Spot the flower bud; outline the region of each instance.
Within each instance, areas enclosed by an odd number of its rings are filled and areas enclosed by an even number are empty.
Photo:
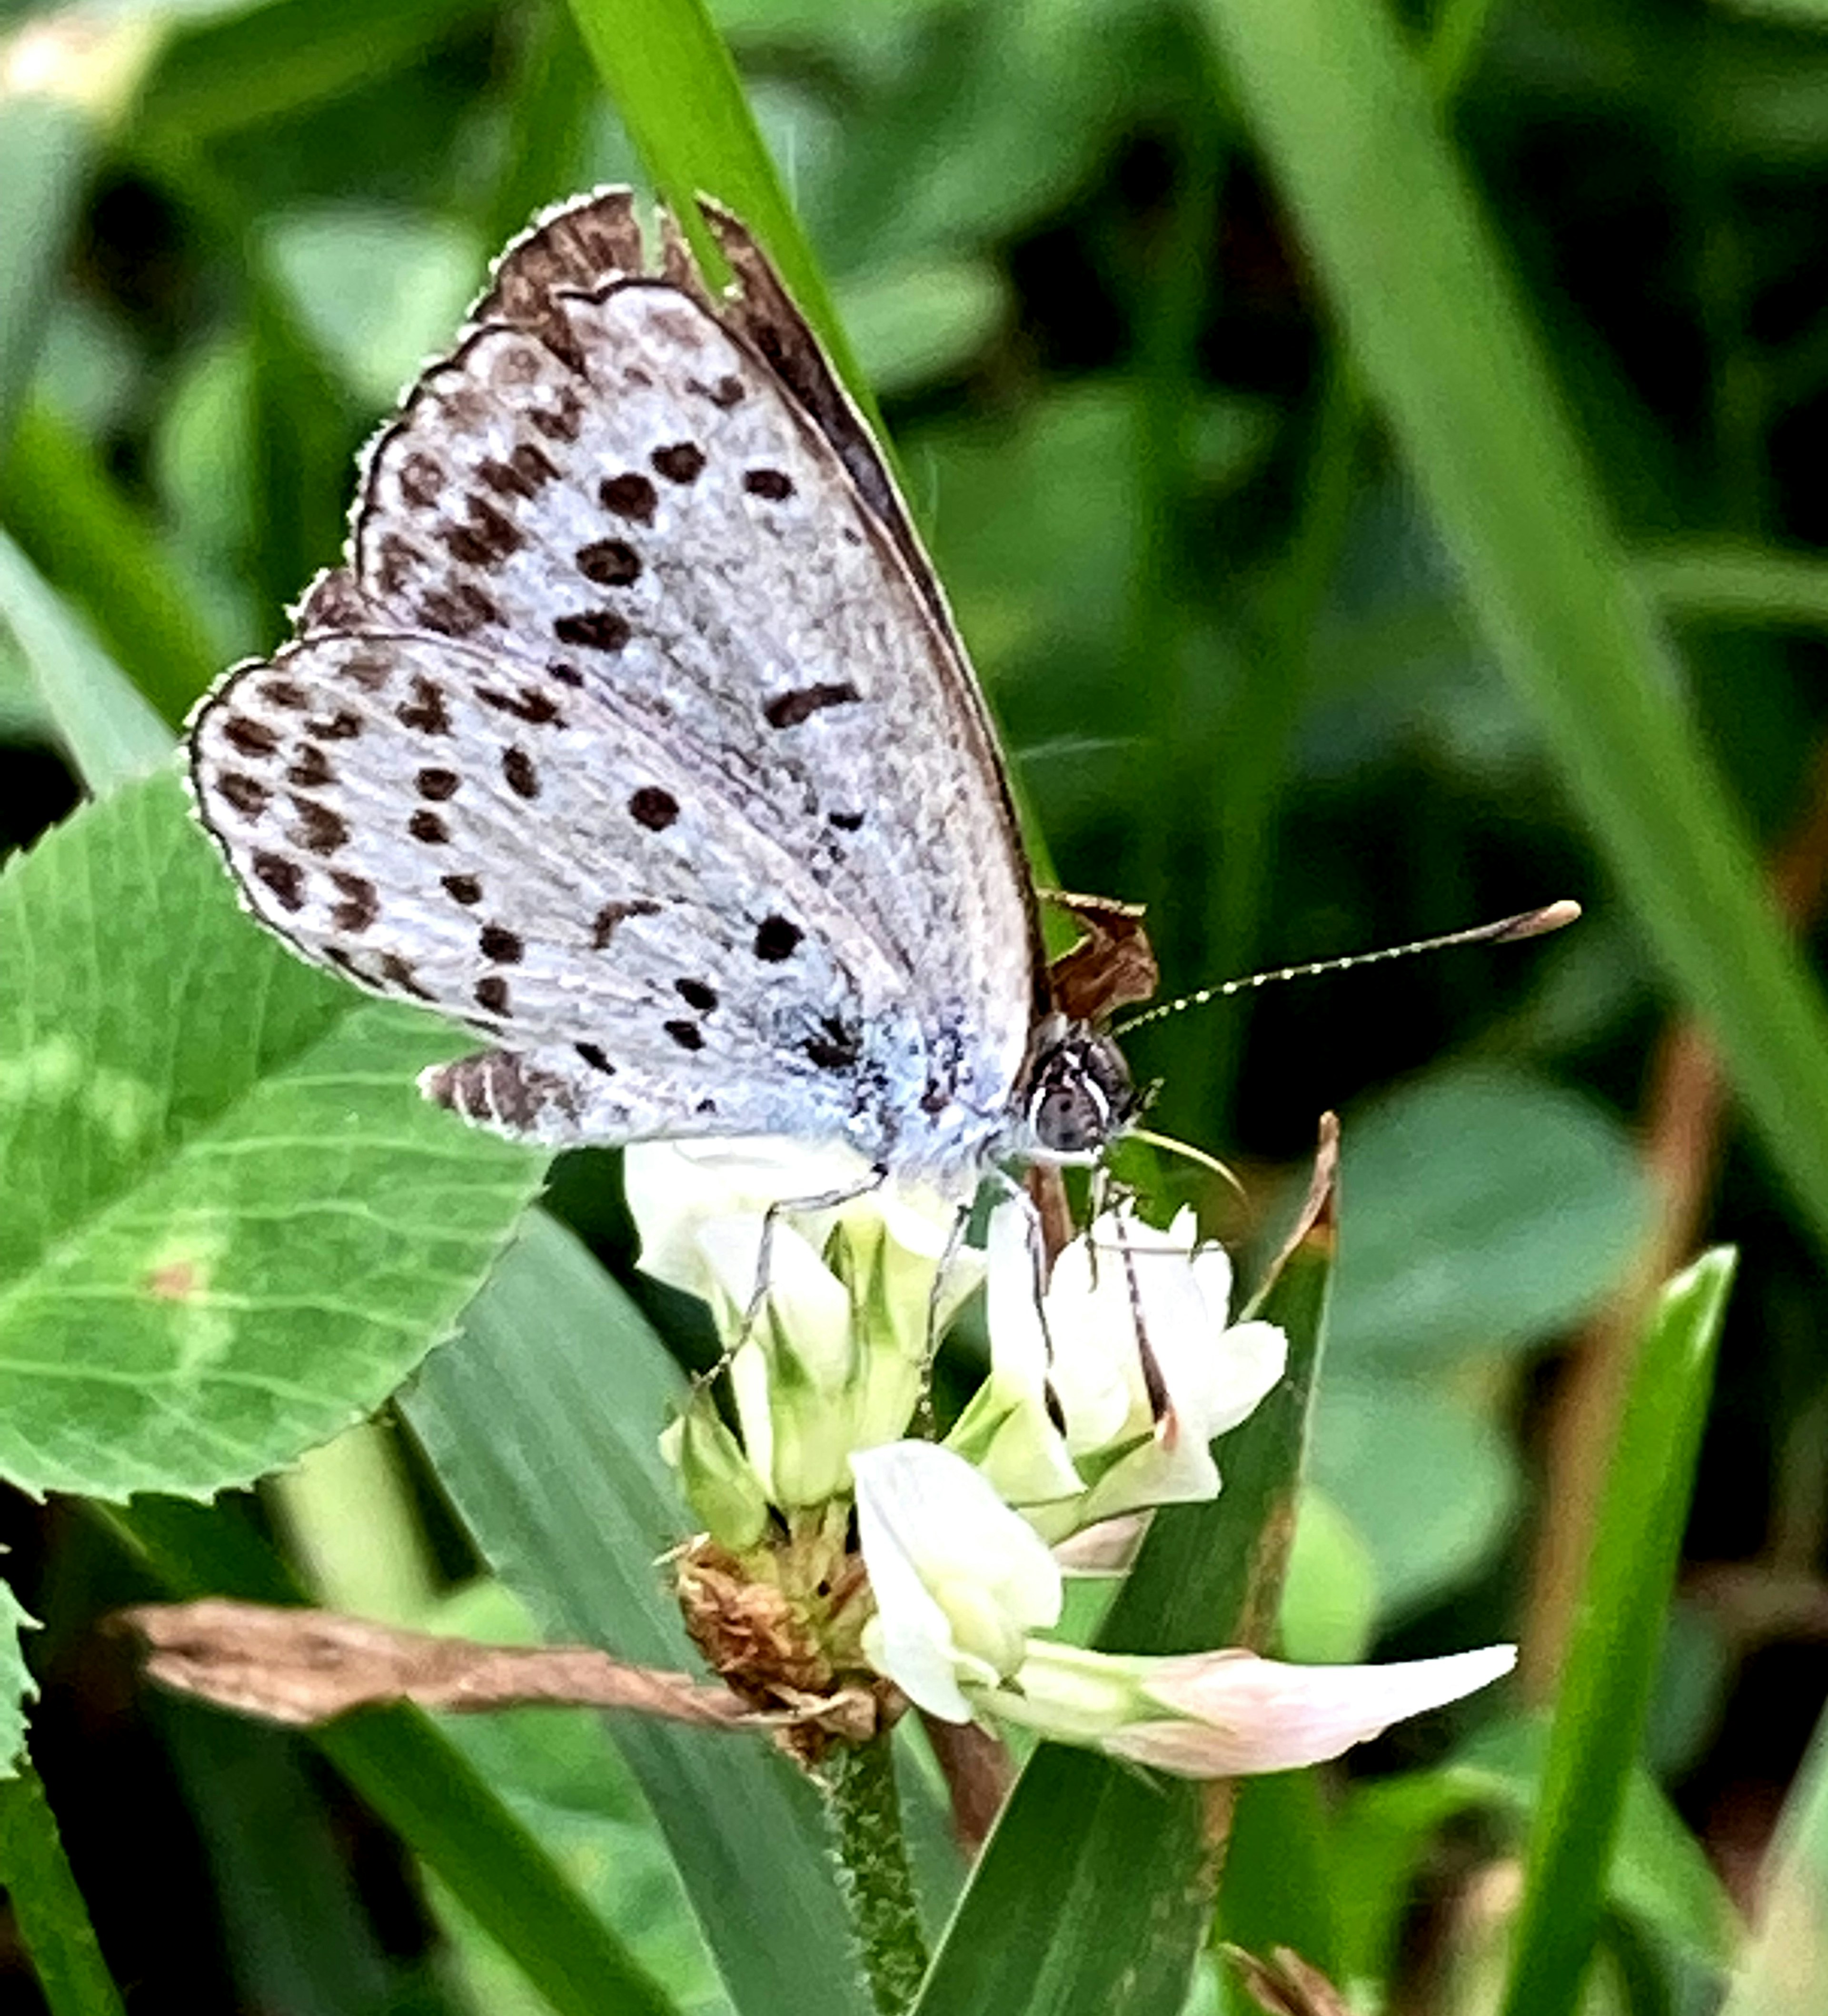
[[[662,1438],[662,1453],[677,1472],[694,1516],[713,1539],[736,1555],[756,1544],[767,1528],[770,1507],[763,1488],[736,1437],[723,1421],[708,1391],[694,1393],[682,1414],[669,1427]]]

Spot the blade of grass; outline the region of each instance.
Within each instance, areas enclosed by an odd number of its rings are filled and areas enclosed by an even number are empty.
[[[1786,550],[1747,542],[1696,538],[1664,542],[1639,549],[1634,556],[1634,571],[1642,589],[1672,618],[1742,625],[1813,631],[1828,629],[1828,562],[1817,553]]]
[[[0,1787],[0,1887],[4,1887],[20,1939],[30,1954],[49,2016],[124,2016],[124,2007],[99,1946],[85,1903],[64,1853],[56,1821],[38,1778],[29,1768]]]
[[[88,443],[43,404],[29,403],[20,414],[9,448],[0,461],[0,516],[24,549],[85,607],[114,658],[174,729],[221,666],[222,653],[196,616],[194,607],[142,514],[128,502]]]
[[[742,218],[767,250],[872,428],[884,439],[879,412],[835,310],[830,293],[754,120],[730,55],[701,0],[571,0],[577,24],[660,193],[685,226],[701,264],[711,272],[723,269],[697,214],[694,199],[701,193],[716,197]]]
[[[1084,1751],[1044,1743],[1029,1762],[957,1908],[917,2007],[920,2016],[1174,2016],[1185,2003],[1193,1964],[1207,1936],[1229,1826],[1231,1787],[1151,1779]],[[1331,1159],[1325,1157],[1301,1237],[1253,1313],[1283,1326],[1289,1341],[1285,1378],[1246,1423],[1218,1445],[1225,1489],[1213,1503],[1163,1508],[1098,1636],[1105,1650],[1164,1654],[1265,1643],[1276,1614],[1324,1330],[1333,1247]]]
[[[1750,848],[1679,700],[1680,678],[1638,594],[1507,270],[1394,23],[1373,0],[1206,0],[1205,13],[1341,322],[1355,363],[1412,468],[1498,660],[1541,723],[1568,787],[1671,977],[1716,1039],[1766,1147],[1824,1244],[1828,1244],[1828,1021],[1765,897]]]
[[[68,754],[88,789],[97,794],[162,768],[171,758],[172,734],[150,704],[3,531],[0,532],[0,615],[30,665],[35,683]]]
[[[352,1715],[312,1733],[312,1741],[354,1789],[438,1876],[561,2016],[672,2016],[673,2005],[455,1746],[418,1711],[402,1707]],[[225,1502],[207,1510],[175,1500],[142,1496],[127,1510],[91,1508],[181,1598],[224,1593],[265,1603],[297,1602],[302,1595],[286,1568],[237,1508]]]
[[[1594,1553],[1556,1705],[1542,1793],[1530,1845],[1523,1901],[1516,1926],[1505,2016],[1568,2016],[1576,2009],[1602,1913],[1618,1823],[1639,1748],[1665,1625],[1725,1306],[1736,1260],[1730,1249],[1715,1248],[1668,1284],[1646,1329],[1606,1486]]]
[[[479,1549],[551,1640],[598,1644],[623,1658],[676,1669],[696,1664],[659,1563],[691,1526],[657,1441],[684,1391],[683,1375],[638,1310],[572,1234],[538,1211],[465,1315],[460,1336],[432,1356],[401,1406]],[[865,2006],[813,1790],[777,1751],[639,1717],[624,1717],[611,1727],[658,1820],[735,2003],[748,2016],[856,2016]]]

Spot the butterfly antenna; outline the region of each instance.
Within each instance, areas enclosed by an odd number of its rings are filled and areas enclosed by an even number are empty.
[[[1206,988],[1153,1007],[1115,1024],[1111,1033],[1118,1036],[1178,1013],[1276,982],[1343,973],[1356,968],[1462,945],[1515,941],[1545,935],[1574,923],[1582,913],[1578,902],[1565,900],[1466,930],[1365,952],[1269,970]]]

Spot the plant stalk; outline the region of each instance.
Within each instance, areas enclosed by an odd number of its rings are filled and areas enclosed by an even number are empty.
[[[906,1848],[890,1734],[883,1733],[863,1745],[838,1747],[820,1768],[820,1781],[825,1793],[839,1878],[873,2002],[881,2016],[902,2016],[913,2007],[927,1968],[928,1956]]]

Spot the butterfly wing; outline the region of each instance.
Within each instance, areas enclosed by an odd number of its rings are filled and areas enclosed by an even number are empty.
[[[535,1126],[515,1123],[511,1087],[438,1089],[477,1116],[550,1139],[709,1132],[705,1102],[769,1114],[769,1131],[824,1132],[844,1113],[860,1143],[890,1161],[944,1156],[948,1134],[1001,1111],[1022,1064],[1037,983],[1031,898],[1000,769],[971,677],[879,462],[873,502],[853,473],[861,451],[825,422],[687,277],[634,276],[626,197],[611,196],[564,213],[507,257],[472,333],[421,379],[372,452],[356,516],[351,574],[328,576],[305,606],[300,643],[233,676],[199,718],[194,771],[199,802],[258,911],[302,949],[363,981],[483,1023],[551,1079]],[[791,927],[793,953],[773,960],[755,950],[769,919]],[[597,944],[606,908],[633,911]],[[610,1093],[580,1046],[612,1063]]]
[[[199,715],[192,740],[198,795],[257,915],[302,952],[372,989],[452,1013],[538,1062],[519,1092],[497,1067],[439,1081],[470,1116],[552,1142],[672,1132],[841,1132],[856,1103],[849,1075],[833,1063],[904,1016],[900,979],[870,939],[790,854],[602,692],[539,671],[504,679],[502,659],[415,633],[320,631],[229,680]]]

